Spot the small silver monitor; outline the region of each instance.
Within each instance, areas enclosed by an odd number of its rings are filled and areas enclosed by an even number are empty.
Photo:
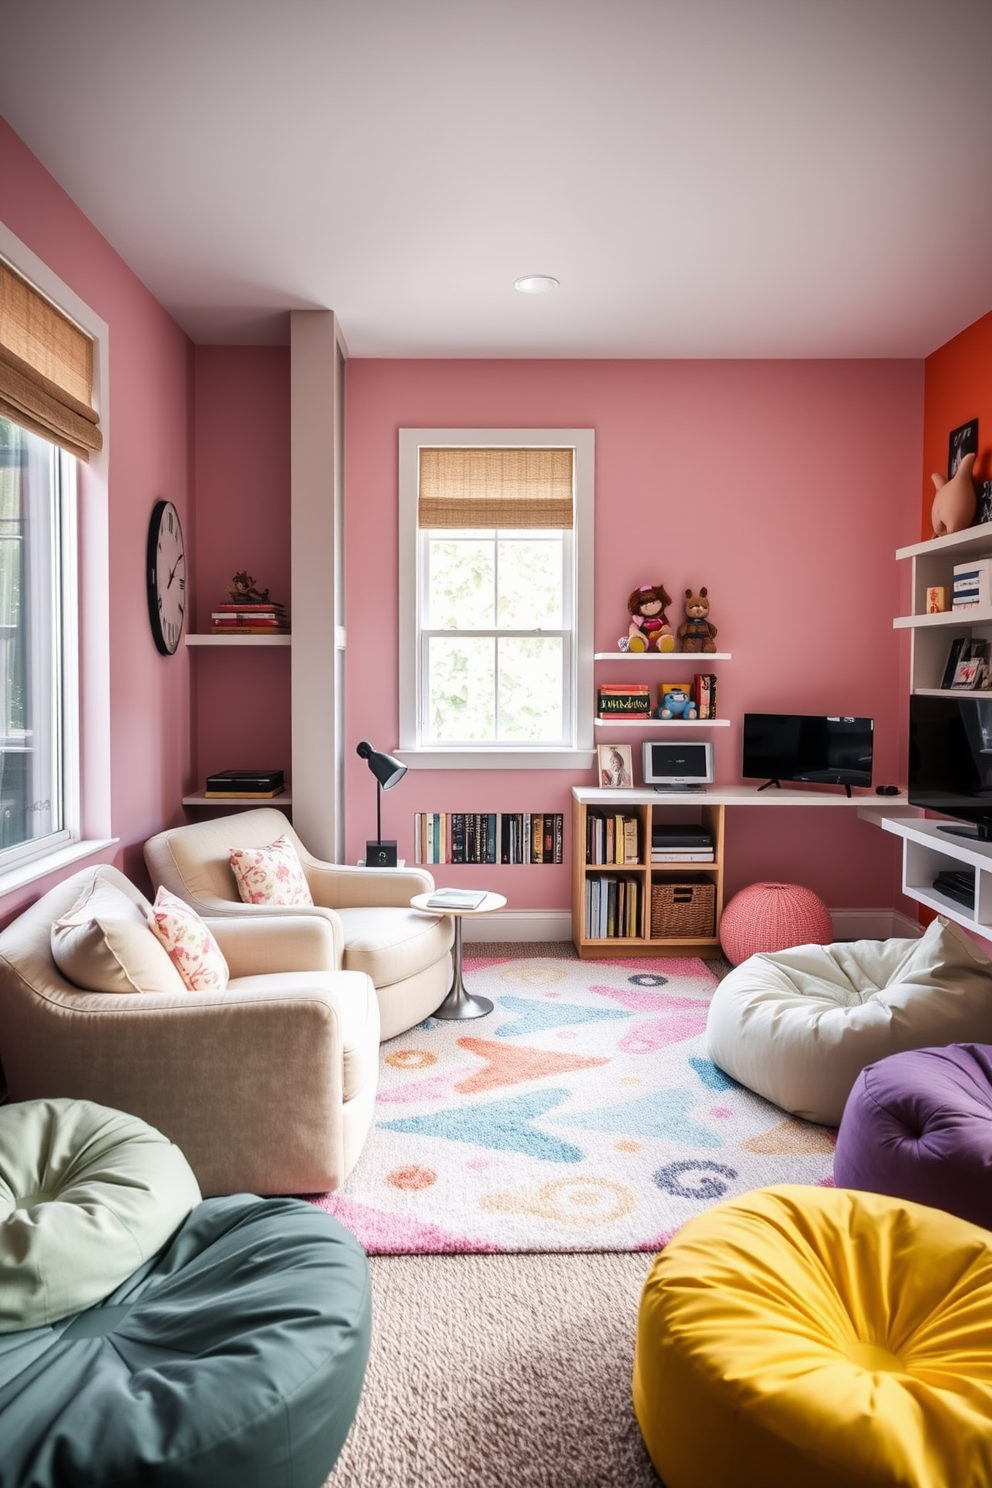
[[[643,783],[661,789],[682,790],[702,788],[715,780],[712,743],[706,742],[666,742],[646,741],[643,745]]]

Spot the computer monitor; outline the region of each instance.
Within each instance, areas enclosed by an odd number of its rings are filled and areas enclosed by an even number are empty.
[[[713,746],[708,742],[667,742],[646,741],[643,745],[643,783],[659,790],[700,790],[715,780]]]

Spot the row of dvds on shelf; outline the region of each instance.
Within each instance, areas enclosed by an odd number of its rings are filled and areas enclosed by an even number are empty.
[[[419,864],[561,864],[563,860],[563,813],[417,812],[415,819],[415,861]]]

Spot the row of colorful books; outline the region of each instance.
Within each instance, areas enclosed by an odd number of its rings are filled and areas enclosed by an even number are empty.
[[[211,630],[216,633],[264,634],[288,633],[290,629],[289,620],[282,603],[267,600],[258,602],[234,601],[221,603],[211,614]]]
[[[636,816],[617,814],[600,814],[589,811],[586,818],[586,863],[591,864],[638,864],[640,860],[639,839],[639,822]]]
[[[415,861],[419,864],[499,863],[508,864],[560,864],[563,860],[563,813],[536,813],[418,812],[415,818]]]
[[[655,708],[664,708],[666,693],[678,693],[690,698],[700,719],[716,719],[717,678],[715,674],[696,673],[693,680],[669,681],[657,684],[657,704],[653,702],[651,684],[600,684],[597,689],[597,717],[601,719],[614,718],[649,718],[656,715]],[[681,713],[681,708],[674,711]]]
[[[602,876],[597,875],[586,879],[586,903],[585,907],[586,937],[592,939],[632,938],[640,935],[641,909],[641,885],[637,880]]]

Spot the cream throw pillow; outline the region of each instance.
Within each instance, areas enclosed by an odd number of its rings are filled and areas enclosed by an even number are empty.
[[[68,913],[52,924],[51,947],[54,962],[64,977],[83,990],[120,994],[143,992],[174,994],[184,991],[182,980],[161,944],[150,931],[143,910],[113,884],[94,877]]]
[[[212,932],[196,912],[176,896],[160,886],[149,916],[149,923],[154,934],[162,944],[186,989],[196,991],[225,991],[229,978],[228,965]]]
[[[229,859],[242,901],[249,904],[311,906],[314,902],[300,861],[293,842],[286,835],[282,836],[265,848],[232,849]]]

